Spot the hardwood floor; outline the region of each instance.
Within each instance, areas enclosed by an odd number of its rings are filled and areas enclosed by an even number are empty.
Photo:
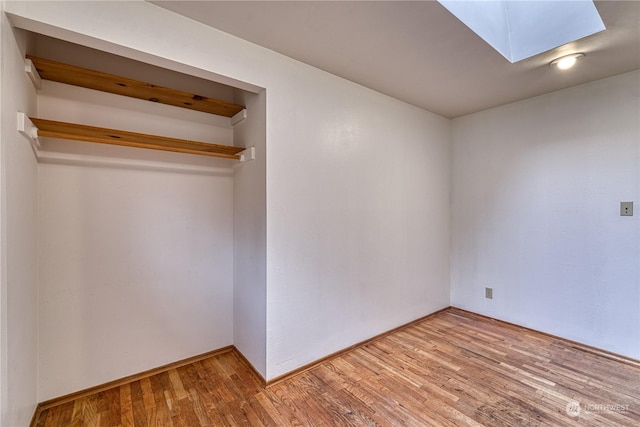
[[[68,426],[139,426],[186,427],[211,426],[511,426],[640,426],[640,367],[584,351],[569,342],[455,309],[451,309],[336,357],[294,377],[265,388],[237,352],[232,351],[42,411],[36,420],[39,427]]]

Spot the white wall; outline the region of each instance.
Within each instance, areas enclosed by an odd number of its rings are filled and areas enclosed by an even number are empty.
[[[262,376],[266,377],[266,236],[266,90],[258,94],[240,93],[235,102],[247,106],[248,118],[234,126],[234,146],[256,147],[256,160],[237,165],[234,169],[234,302],[234,344]]]
[[[45,142],[39,177],[39,400],[45,400],[216,349],[233,343],[233,179],[230,161],[187,155],[68,141],[50,141]],[[223,127],[214,116],[46,81],[38,97],[38,116],[45,118],[227,144],[232,143],[233,135],[227,119]],[[96,167],[96,159],[109,159],[111,163]]]
[[[638,208],[640,196],[640,72],[633,72],[459,118],[453,121],[454,150],[453,158],[451,300],[453,305],[636,358],[640,358],[640,234]],[[636,213],[633,217],[619,217],[619,201],[635,201]],[[484,286],[494,287],[494,300],[484,299]]]
[[[37,275],[37,164],[29,142],[17,132],[16,112],[21,111],[29,114],[35,111],[35,91],[24,72],[23,57],[28,41],[26,34],[18,30],[14,31],[3,13],[5,3],[0,1],[0,91],[2,118],[0,129],[0,215],[1,219],[0,238],[2,255],[0,262],[0,425],[8,427],[15,426],[27,426],[37,403]]]
[[[15,2],[9,7],[16,24],[42,33],[207,78],[218,78],[242,88],[267,88],[267,178],[266,352],[256,356],[267,360],[250,360],[256,367],[265,366],[268,380],[344,347],[449,305],[449,121],[405,104],[149,4],[137,1],[124,3],[95,2]]]
[[[282,131],[284,137],[268,139],[267,189],[268,283],[267,302],[268,324],[268,366],[270,379],[300,366],[449,305],[449,121],[317,71],[310,70],[281,89],[287,98],[301,107],[275,116],[270,132]]]

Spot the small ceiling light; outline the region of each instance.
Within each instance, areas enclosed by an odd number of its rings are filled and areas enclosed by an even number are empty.
[[[563,56],[554,60],[550,64],[550,66],[555,66],[561,70],[566,70],[571,68],[576,64],[577,60],[585,56],[584,53],[575,53],[569,55]]]

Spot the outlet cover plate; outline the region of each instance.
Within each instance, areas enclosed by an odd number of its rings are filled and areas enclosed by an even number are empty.
[[[485,298],[489,299],[493,299],[493,288],[487,287],[485,289]]]
[[[620,215],[623,216],[633,216],[633,202],[631,201],[629,202],[620,202]]]

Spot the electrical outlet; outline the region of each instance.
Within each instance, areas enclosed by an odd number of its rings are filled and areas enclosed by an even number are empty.
[[[629,202],[620,202],[620,215],[623,216],[633,216],[633,202],[631,201]]]
[[[489,299],[493,299],[493,288],[486,287],[485,290],[485,298]]]

